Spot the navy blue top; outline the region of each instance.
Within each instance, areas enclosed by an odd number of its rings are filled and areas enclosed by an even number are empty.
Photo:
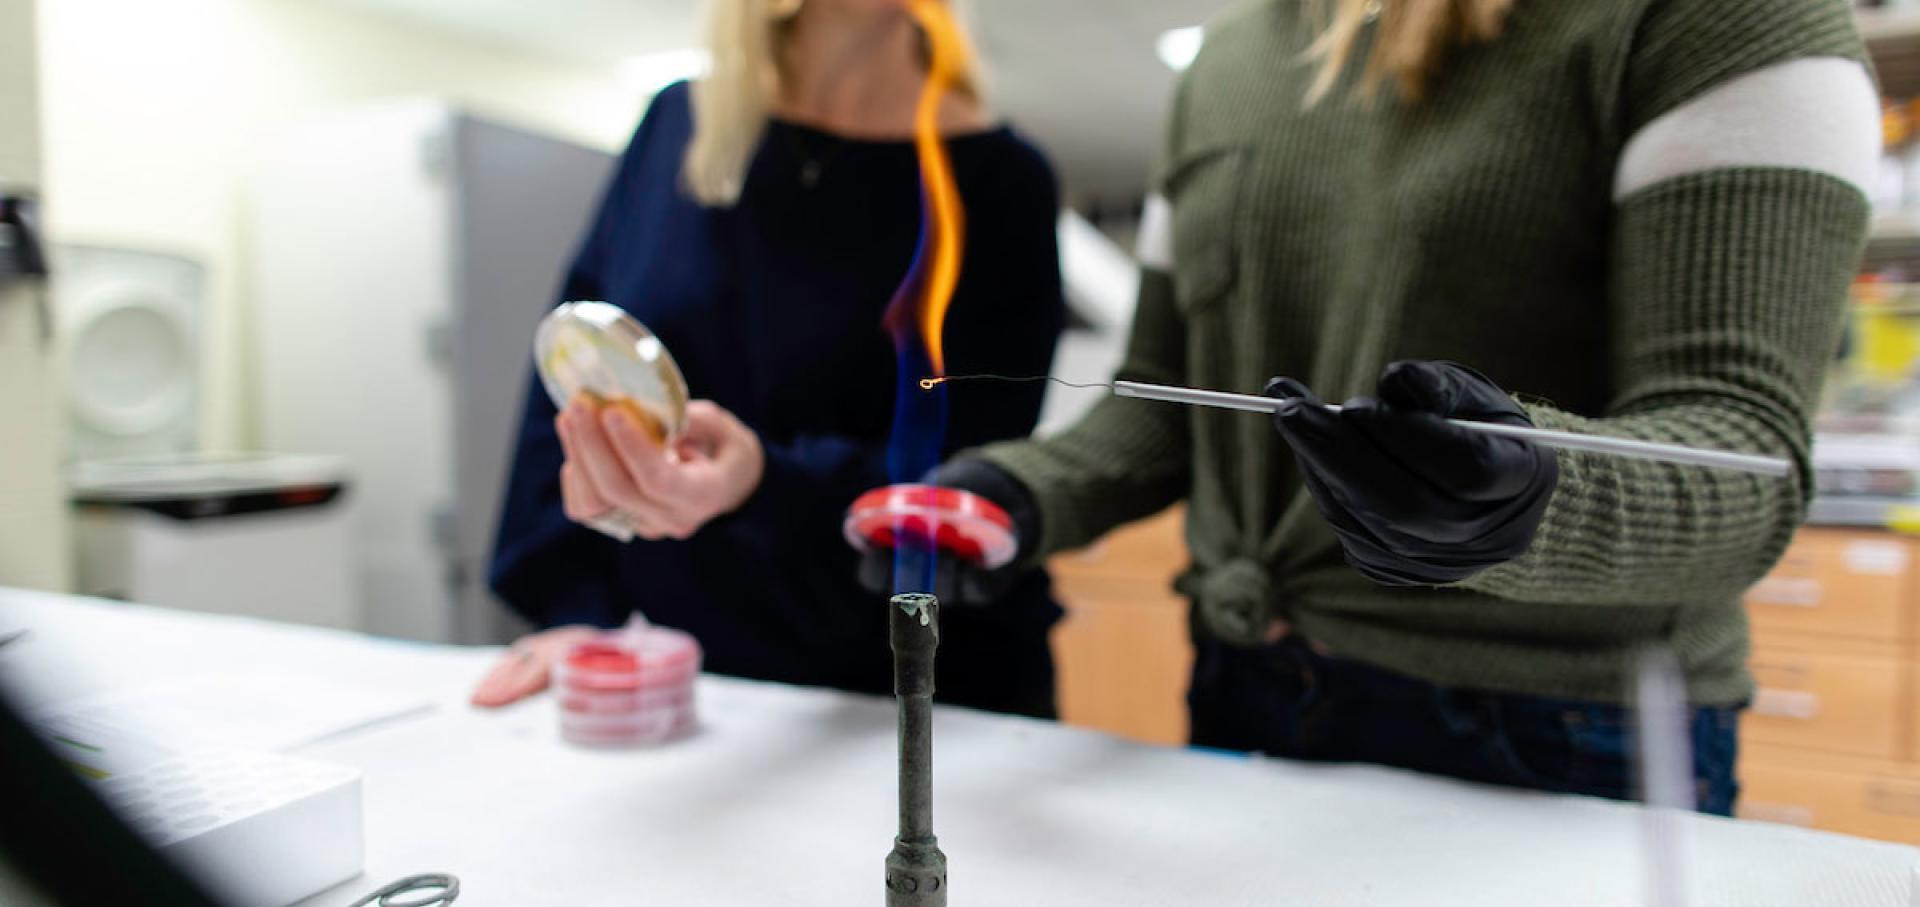
[[[731,209],[702,208],[682,190],[678,174],[692,127],[687,85],[660,92],[635,133],[566,281],[562,299],[601,299],[628,310],[664,340],[696,396],[715,400],[759,433],[767,454],[764,480],[743,509],[712,521],[687,541],[618,543],[569,521],[562,512],[555,410],[535,377],[529,388],[492,565],[492,587],[517,610],[540,625],[622,623],[632,609],[698,636],[711,671],[884,694],[892,683],[884,600],[857,584],[857,557],[840,534],[844,510],[859,493],[888,483],[885,454],[896,383],[894,350],[881,321],[888,301],[911,264],[920,226],[918,164],[910,141],[851,141],[775,120],[752,163],[740,202]],[[1059,189],[1044,157],[1009,128],[954,137],[948,143],[966,215],[965,259],[944,335],[950,373],[1046,374],[1065,316],[1054,231]],[[1051,715],[1053,694],[1046,630],[1059,616],[1043,572],[1034,571],[993,608],[945,608],[937,684],[944,700],[1006,711]],[[950,385],[946,452],[1030,433],[1037,421],[1043,385],[980,382]]]

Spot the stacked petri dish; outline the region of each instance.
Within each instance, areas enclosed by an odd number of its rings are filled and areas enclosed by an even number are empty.
[[[620,630],[607,632],[571,648],[555,667],[554,678],[562,737],[575,744],[604,747],[640,746],[670,741],[692,731],[696,725],[694,685],[702,660],[698,643],[687,633],[636,622]]]

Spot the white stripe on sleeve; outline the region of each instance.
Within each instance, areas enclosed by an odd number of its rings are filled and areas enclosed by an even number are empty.
[[[1170,272],[1174,266],[1171,205],[1163,195],[1156,193],[1146,198],[1136,243],[1136,257],[1143,267],[1159,271]]]
[[[1617,164],[1613,196],[1615,201],[1668,179],[1705,171],[1742,167],[1772,167],[1802,169],[1828,174],[1868,193],[1875,179],[1881,148],[1880,103],[1870,76],[1860,63],[1843,58],[1813,57],[1777,63],[1733,79],[1656,118],[1630,138]]]

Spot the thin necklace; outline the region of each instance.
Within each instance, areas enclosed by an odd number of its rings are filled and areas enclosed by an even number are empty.
[[[809,190],[816,187],[828,166],[845,151],[849,143],[845,140],[827,133],[822,133],[826,138],[826,145],[824,149],[817,148],[807,135],[813,131],[808,127],[790,123],[784,131],[788,144],[801,161],[798,174],[802,187]]]

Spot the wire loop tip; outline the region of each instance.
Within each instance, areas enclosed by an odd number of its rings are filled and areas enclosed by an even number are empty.
[[[1114,384],[1110,382],[1077,383],[1046,375],[1016,376],[993,374],[970,374],[960,375],[929,376],[918,380],[922,390],[932,390],[935,386],[951,382],[966,382],[993,381],[1015,383],[1042,382],[1050,382],[1066,387],[1084,389],[1114,389]]]

